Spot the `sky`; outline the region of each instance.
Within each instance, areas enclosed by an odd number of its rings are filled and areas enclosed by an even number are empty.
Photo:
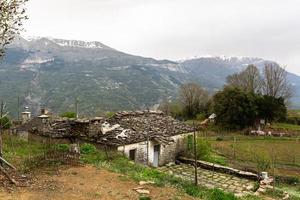
[[[26,22],[24,35],[31,36],[47,36],[65,39],[74,39],[90,41],[99,41],[111,47],[127,53],[159,59],[179,60],[199,56],[218,56],[222,55],[229,56],[241,56],[258,57],[276,61],[289,70],[300,75],[300,0],[29,0],[26,6],[28,15],[30,19]]]

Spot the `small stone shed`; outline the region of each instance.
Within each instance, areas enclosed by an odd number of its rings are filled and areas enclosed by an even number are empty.
[[[59,119],[48,121],[42,123],[40,119],[34,119],[26,125],[23,125],[29,133],[58,139],[67,138],[71,140],[78,139],[91,142],[100,145],[98,146],[108,147],[119,151],[135,162],[156,167],[175,161],[177,155],[186,148],[185,137],[192,134],[193,128],[161,112],[151,111],[126,111],[116,113],[113,117],[107,118],[81,119]]]
[[[193,128],[183,123],[178,121],[171,117],[165,115],[161,112],[150,112],[146,111],[144,112],[124,112],[118,113],[112,118],[106,121],[109,123],[108,127],[115,127],[114,129],[105,133],[105,137],[103,139],[117,146],[117,150],[122,152],[129,158],[139,163],[156,167],[164,165],[171,162],[175,162],[176,156],[181,152],[186,149],[185,137],[192,134]],[[101,130],[106,130],[103,126]],[[105,126],[105,124],[101,125]]]

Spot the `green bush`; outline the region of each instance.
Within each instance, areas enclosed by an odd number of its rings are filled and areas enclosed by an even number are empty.
[[[0,126],[3,126],[4,129],[9,129],[11,126],[12,125],[10,119],[6,116],[1,118],[0,119]]]
[[[209,142],[209,141],[202,139],[198,138],[200,139],[197,139],[197,143],[196,148],[197,152],[197,159],[209,161],[211,154],[212,150],[211,145]],[[190,135],[185,138],[185,141],[187,149],[186,150],[183,154],[184,155],[188,157],[194,157],[194,144],[193,137],[194,136]]]
[[[111,118],[115,116],[115,112],[106,112],[105,115],[107,118]]]
[[[56,146],[55,144],[55,149],[59,151],[65,152],[69,151],[70,145],[68,144],[57,144]]]
[[[147,196],[143,196],[139,197],[139,200],[151,200],[151,198]]]
[[[196,120],[201,121],[205,120],[206,118],[206,117],[204,113],[200,113],[196,115]]]
[[[213,189],[209,197],[209,200],[237,200],[238,198],[233,195],[235,194],[230,193],[226,193],[222,191],[219,189]]]
[[[97,148],[93,145],[88,143],[84,143],[83,145],[82,143],[80,150],[82,154],[92,154],[97,152]]]
[[[197,142],[197,157],[198,159],[207,160],[210,158],[211,152],[212,151],[211,144],[210,145],[209,141],[201,139],[198,139]]]
[[[271,168],[271,158],[266,153],[260,152],[255,152],[254,155],[255,162],[257,167],[257,170],[261,172],[264,171],[266,171]]]
[[[74,112],[65,112],[61,114],[60,117],[72,118],[76,118],[76,113]]]

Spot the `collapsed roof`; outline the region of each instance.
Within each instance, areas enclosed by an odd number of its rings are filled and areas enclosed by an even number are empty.
[[[44,126],[34,124],[31,126],[27,124],[26,127],[30,127],[29,132],[40,135],[56,138],[77,138],[101,144],[105,144],[111,146],[117,146],[131,144],[149,140],[150,141],[154,140],[160,143],[167,144],[173,142],[171,136],[192,132],[193,128],[169,116],[164,115],[162,112],[146,111],[132,111],[128,112],[122,112],[116,113],[113,117],[109,118],[81,119],[76,120],[64,119],[60,119],[44,122],[40,121]]]

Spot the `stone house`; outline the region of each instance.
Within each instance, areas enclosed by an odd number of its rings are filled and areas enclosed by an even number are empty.
[[[185,137],[192,134],[193,128],[169,116],[164,115],[162,112],[146,111],[131,111],[129,112],[118,112],[113,117],[107,118],[81,119],[60,119],[50,120],[43,123],[42,124],[40,119],[31,120],[33,122],[38,120],[40,123],[36,123],[36,125],[28,125],[34,123],[28,123],[27,128],[28,132],[42,136],[60,139],[70,139],[71,143],[75,140],[88,141],[102,147],[118,150],[135,162],[156,167],[172,162],[174,162],[178,154],[186,149]]]
[[[178,154],[186,149],[185,137],[192,134],[193,128],[168,116],[167,116],[160,112],[127,112],[117,113],[113,118],[108,120],[108,123],[121,126],[105,134],[111,134],[120,141],[116,146],[118,151],[123,152],[127,157],[135,162],[156,167],[164,165],[171,162],[174,162]]]

